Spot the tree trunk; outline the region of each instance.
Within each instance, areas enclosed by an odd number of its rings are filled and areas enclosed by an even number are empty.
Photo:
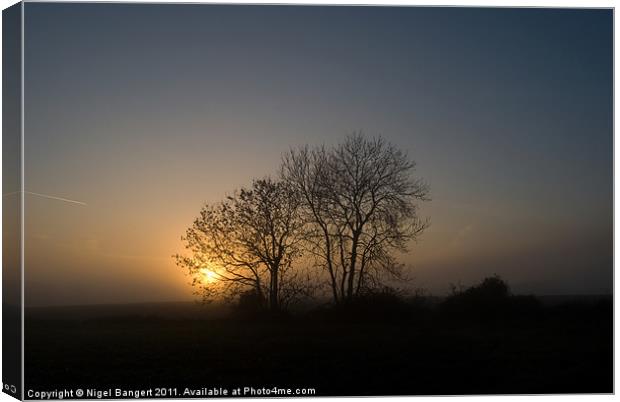
[[[270,286],[269,304],[271,311],[275,311],[279,310],[278,279],[278,269],[272,269],[270,273],[271,277]]]
[[[257,278],[255,288],[255,292],[258,299],[259,307],[261,310],[264,306],[264,303],[265,297],[264,297],[260,281],[257,276]]]
[[[338,304],[339,300],[337,286],[337,281],[336,276],[334,272],[331,253],[331,245],[330,236],[326,228],[321,225],[325,241],[325,254],[327,265],[328,272],[330,276],[332,293],[333,293],[334,303]]]
[[[357,258],[357,251],[359,239],[359,234],[353,234],[352,244],[350,262],[350,271],[348,279],[347,290],[347,297],[350,302],[354,295],[355,273]]]

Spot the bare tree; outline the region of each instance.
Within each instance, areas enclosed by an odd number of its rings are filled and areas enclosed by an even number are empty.
[[[428,221],[419,218],[417,203],[428,199],[428,186],[422,181],[412,177],[416,164],[404,153],[380,138],[367,139],[360,133],[355,133],[333,149],[304,147],[292,150],[284,156],[282,166],[282,178],[297,195],[304,217],[311,227],[307,231],[307,249],[327,272],[334,301],[338,303],[350,300],[366,289],[378,286],[383,275],[400,276],[400,269],[392,253],[396,250],[405,251],[409,241],[417,238],[428,225]]]
[[[299,215],[297,197],[284,183],[267,179],[254,181],[250,189],[242,189],[222,202],[214,205],[205,205],[184,239],[191,256],[176,256],[177,264],[187,269],[193,278],[193,283],[206,301],[219,297],[234,297],[250,290],[255,291],[259,300],[267,300],[271,310],[277,310],[292,297],[298,294],[302,277],[292,269],[294,259],[300,254],[299,243],[302,237],[302,222]]]
[[[308,252],[315,257],[317,264],[328,272],[333,297],[336,302],[340,301],[340,294],[337,287],[338,279],[334,259],[335,249],[332,234],[334,230],[328,209],[328,198],[326,194],[328,177],[329,173],[327,169],[327,152],[324,147],[312,149],[307,146],[294,150],[283,157],[282,175],[291,190],[296,193],[299,200],[301,213],[305,220],[311,224],[306,227],[307,231],[306,239]]]

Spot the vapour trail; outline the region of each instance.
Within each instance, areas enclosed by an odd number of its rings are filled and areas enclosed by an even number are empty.
[[[75,200],[59,197],[43,194],[28,191],[24,191],[25,194],[35,195],[36,196],[44,198],[56,200],[71,203],[82,205],[86,206],[87,204],[83,202]],[[15,191],[17,192],[14,192],[3,194],[3,196],[8,196],[8,195],[20,193],[20,191]]]

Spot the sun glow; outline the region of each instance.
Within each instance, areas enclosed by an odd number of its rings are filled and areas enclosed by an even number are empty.
[[[218,277],[217,273],[212,270],[205,268],[204,268],[200,270],[200,271],[202,278],[205,283],[213,283],[217,281]]]

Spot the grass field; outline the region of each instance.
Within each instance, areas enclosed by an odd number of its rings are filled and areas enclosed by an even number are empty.
[[[176,387],[180,393],[185,388],[221,387],[228,388],[243,387],[316,388],[316,395],[412,395],[433,394],[612,393],[613,338],[611,299],[606,301],[566,303],[541,309],[535,314],[509,316],[491,320],[476,320],[466,316],[454,317],[432,308],[404,310],[391,314],[374,311],[368,316],[341,311],[324,310],[275,319],[186,314],[159,316],[141,316],[128,307],[115,307],[114,313],[104,314],[105,308],[73,310],[30,311],[26,324],[26,389],[71,388],[127,388]]]

